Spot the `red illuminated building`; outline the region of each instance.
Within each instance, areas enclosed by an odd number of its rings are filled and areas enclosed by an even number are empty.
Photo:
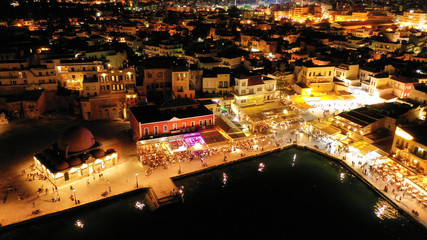
[[[183,133],[195,132],[199,130],[215,126],[214,114],[204,106],[192,99],[188,98],[179,98],[165,101],[160,107],[154,105],[150,105],[130,108],[130,121],[133,132],[134,139],[149,139]]]

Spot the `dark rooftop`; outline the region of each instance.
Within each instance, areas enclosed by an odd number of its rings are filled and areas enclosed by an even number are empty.
[[[149,123],[166,121],[170,120],[175,117],[176,118],[187,118],[208,115],[214,114],[204,106],[199,104],[195,102],[197,104],[191,105],[168,104],[168,108],[160,108],[155,105],[151,105],[138,107],[134,107],[130,108],[131,112],[139,123]]]
[[[414,141],[415,141],[424,145],[427,146],[427,136],[425,133],[426,128],[427,130],[427,126],[425,125],[413,125],[411,126],[398,126],[402,129],[413,137],[414,137]]]

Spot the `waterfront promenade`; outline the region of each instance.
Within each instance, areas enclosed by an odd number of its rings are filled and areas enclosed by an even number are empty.
[[[204,161],[207,165],[203,166],[201,162],[197,160],[182,162],[180,167],[181,173],[179,173],[179,164],[171,164],[168,169],[160,168],[154,170],[150,176],[145,176],[146,167],[141,165],[136,159],[125,161],[120,165],[103,172],[103,176],[94,175],[74,183],[62,186],[56,191],[48,181],[38,179],[37,176],[30,182],[27,176],[28,173],[36,173],[29,168],[25,168],[26,173],[16,172],[10,180],[14,188],[6,193],[3,188],[0,194],[0,222],[1,226],[13,225],[20,222],[73,209],[89,203],[95,203],[106,199],[101,193],[108,192],[107,197],[117,196],[121,194],[143,188],[151,189],[157,199],[169,196],[171,192],[177,189],[172,179],[209,170],[209,169],[244,160],[260,155],[294,146],[305,147],[333,158],[340,162],[360,177],[369,185],[412,218],[427,227],[427,211],[420,203],[408,196],[404,196],[398,201],[403,193],[397,192],[397,196],[391,193],[391,185],[387,193],[382,190],[386,183],[381,180],[376,180],[374,173],[363,174],[362,170],[358,165],[352,166],[351,159],[343,160],[343,154],[337,155],[329,153],[324,142],[316,141],[304,134],[300,134],[298,138],[288,130],[278,131],[276,136],[264,145],[262,152],[260,147],[256,150],[242,150],[238,152],[226,153],[226,162],[223,153],[208,157]],[[412,209],[420,213],[417,217],[411,214]],[[42,210],[40,214],[35,215],[31,213],[38,209]],[[18,196],[21,192],[24,196],[24,200],[18,200]],[[281,139],[284,141],[277,146],[276,142]],[[77,199],[71,200],[71,195]],[[60,196],[60,201],[57,201],[57,196]],[[158,206],[154,205],[150,207],[156,208]],[[14,186],[18,189],[15,193]],[[38,188],[42,191],[37,192]]]

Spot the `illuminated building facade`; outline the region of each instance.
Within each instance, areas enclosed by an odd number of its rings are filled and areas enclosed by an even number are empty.
[[[233,93],[235,97],[234,104],[238,106],[260,105],[264,104],[264,90],[265,84],[262,78],[263,77],[259,75],[247,76],[243,75],[235,78],[235,85]]]
[[[118,164],[118,153],[113,149],[109,149],[105,151],[102,148],[102,144],[94,138],[93,134],[88,129],[81,127],[70,127],[64,131],[62,135],[58,139],[50,148],[44,150],[34,156],[35,166],[53,185],[57,186],[66,183],[74,182],[83,178],[89,177],[92,174],[100,173],[106,169]]]
[[[407,26],[416,28],[421,29],[427,29],[427,12],[421,11],[423,10],[419,10],[415,11],[411,10],[405,12],[401,15],[397,17],[398,19],[397,23],[401,26]]]
[[[203,71],[202,82],[202,91],[205,93],[218,93],[222,95],[227,95],[232,89],[230,82],[230,70],[227,68],[213,68],[212,70],[208,70],[208,69]]]
[[[83,82],[83,89],[81,93],[82,98],[80,103],[83,120],[112,119],[127,118],[127,112],[128,108],[137,105],[137,97],[135,92],[136,84],[135,70],[132,68],[127,68],[122,70],[114,69],[116,70],[102,70],[98,72],[91,78],[86,78]]]
[[[77,60],[54,60],[55,67],[57,76],[60,86],[70,90],[83,91],[83,81],[88,78],[96,78],[98,71],[103,70],[103,65],[99,62],[95,61]]]
[[[306,64],[302,66],[300,74],[298,76],[297,82],[302,82],[308,87],[312,89],[312,91],[317,92],[321,92],[326,93],[332,91],[334,87],[333,78],[334,78],[335,66],[325,65],[325,66],[310,64]]]
[[[149,139],[167,136],[182,133],[194,132],[204,128],[214,127],[215,123],[214,114],[204,106],[192,99],[188,98],[178,98],[176,99],[171,99],[166,101],[159,107],[155,105],[150,105],[130,108],[130,123],[134,135],[134,139]]]
[[[425,133],[424,135],[425,126],[421,125],[417,125],[413,126],[402,126],[396,127],[395,134],[392,147],[392,153],[395,158],[411,168],[421,173],[426,174],[427,164],[427,139]]]
[[[175,66],[177,67],[172,67],[172,93],[173,97],[178,98],[194,98],[195,96],[195,90],[194,86],[190,83],[190,72],[188,68],[179,66]]]

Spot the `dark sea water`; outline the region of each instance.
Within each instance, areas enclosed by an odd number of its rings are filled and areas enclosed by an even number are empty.
[[[344,168],[323,156],[307,151],[291,148],[291,149],[220,168],[201,174],[188,177],[176,181],[176,185],[184,189],[184,203],[172,204],[154,211],[146,193],[139,193],[99,205],[31,223],[0,233],[0,239],[170,239],[327,239],[408,239],[412,240],[427,239],[427,231],[407,219],[363,183]],[[135,208],[136,201],[146,205],[141,210]],[[84,224],[83,229],[75,226],[78,219]]]

